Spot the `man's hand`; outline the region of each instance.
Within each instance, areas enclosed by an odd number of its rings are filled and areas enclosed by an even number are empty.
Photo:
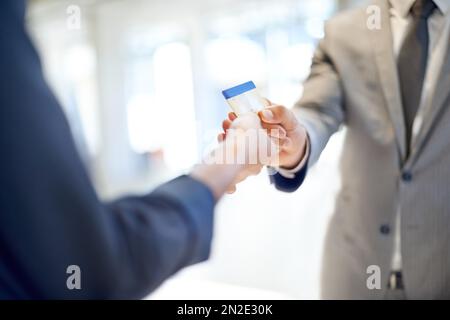
[[[288,169],[295,168],[305,156],[307,141],[307,134],[305,129],[298,121],[292,111],[281,105],[270,105],[269,107],[259,112],[262,127],[266,129],[268,134],[279,147],[279,153],[277,157],[277,163],[272,163],[270,165],[282,167]],[[233,123],[239,118],[233,113],[229,113],[228,119],[224,120],[222,125],[224,132],[219,135],[218,139],[221,141],[225,139],[227,131],[233,127]]]
[[[277,156],[278,151],[278,147],[264,129],[258,116],[252,112],[238,117],[234,117],[233,121],[223,122],[225,133],[219,134],[218,138],[219,142],[229,144],[231,142],[239,152],[245,154],[244,166],[235,179],[233,185],[227,191],[227,193],[234,193],[236,190],[236,185],[250,176],[259,174],[263,166],[271,164]]]
[[[279,158],[279,166],[287,169],[291,169],[296,167],[306,155],[305,155],[308,137],[305,128],[300,124],[292,111],[281,105],[270,105],[269,107],[259,112],[263,127],[268,130],[278,129],[280,133],[279,142],[280,149]]]
[[[256,114],[251,113],[241,116],[231,123],[230,121],[227,131],[228,135],[219,135],[219,146],[205,159],[205,163],[199,165],[192,171],[191,176],[201,181],[210,187],[217,200],[225,192],[232,193],[236,190],[235,185],[249,176],[258,174],[264,165],[269,165],[273,161],[272,157],[278,157],[278,148],[267,134],[266,130],[262,127],[260,118]]]

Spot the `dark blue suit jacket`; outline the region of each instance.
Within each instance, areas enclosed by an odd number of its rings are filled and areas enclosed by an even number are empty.
[[[273,175],[270,175],[270,181],[275,185],[276,189],[285,192],[293,192],[297,190],[303,183],[306,176],[308,168],[306,164],[299,172],[297,172],[293,178],[286,178],[281,175],[282,174],[277,173]]]
[[[59,105],[44,81],[38,57],[24,29],[24,2],[16,0],[1,0],[0,5],[0,183],[0,299],[95,298],[140,298],[152,291],[165,279],[183,267],[206,259],[209,255],[214,201],[212,193],[207,187],[187,176],[180,177],[160,187],[147,196],[126,198],[107,204],[99,201],[75,148],[68,125]],[[69,290],[66,286],[68,265],[78,265],[81,270],[81,290]]]
[[[297,190],[303,183],[306,177],[308,170],[308,160],[305,164],[298,172],[296,172],[293,178],[287,178],[283,176],[275,171],[269,170],[270,179],[271,183],[275,185],[276,189],[285,192],[293,192]],[[309,158],[311,153],[311,147],[309,150],[309,154],[305,155]],[[274,174],[270,174],[271,173],[276,173]]]

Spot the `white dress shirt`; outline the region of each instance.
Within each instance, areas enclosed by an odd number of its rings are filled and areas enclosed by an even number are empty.
[[[422,122],[423,114],[427,112],[431,102],[441,69],[444,63],[445,56],[449,41],[450,33],[450,0],[434,0],[437,8],[433,14],[428,18],[429,34],[430,40],[426,75],[424,81],[421,102],[413,125],[412,140],[414,139],[420,129]],[[389,0],[391,6],[390,11],[390,22],[392,34],[394,51],[396,58],[399,53],[404,39],[407,33],[409,25],[412,19],[410,11],[415,0]],[[394,232],[394,249],[392,259],[392,271],[400,271],[402,267],[401,250],[401,234],[400,230],[401,222],[401,208],[399,208],[396,216]],[[295,174],[303,168],[306,163],[306,156],[301,161],[298,166],[291,170],[277,168],[277,171],[283,176],[287,178],[293,178]],[[308,140],[308,149],[310,148]]]

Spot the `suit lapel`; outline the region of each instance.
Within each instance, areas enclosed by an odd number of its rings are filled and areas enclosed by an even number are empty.
[[[428,110],[424,110],[423,122],[417,135],[413,141],[413,153],[410,158],[414,159],[425,141],[428,134],[432,128],[432,126],[438,119],[439,114],[446,102],[449,97],[450,93],[450,44],[447,44],[447,48],[446,53],[444,57],[444,63],[440,75],[438,79],[431,103]]]
[[[404,119],[396,61],[394,54],[391,26],[388,1],[384,0],[376,0],[375,4],[379,6],[381,10],[381,29],[376,29],[368,31],[373,41],[373,47],[381,85],[382,86],[388,109],[395,129],[397,142],[401,160],[404,161],[406,156],[406,140]]]

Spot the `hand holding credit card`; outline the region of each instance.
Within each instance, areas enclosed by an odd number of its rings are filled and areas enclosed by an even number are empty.
[[[223,95],[234,112],[229,114],[227,119],[225,119],[222,125],[224,132],[218,135],[219,141],[225,139],[228,129],[232,127],[232,123],[246,115],[254,113],[258,115],[261,122],[261,127],[266,130],[273,143],[277,145],[279,149],[276,160],[270,165],[289,169],[296,168],[302,164],[304,159],[306,159],[309,152],[308,136],[306,130],[298,121],[295,114],[289,109],[281,105],[272,104],[267,100],[261,97],[254,83],[250,81],[222,91]]]
[[[253,81],[249,81],[223,91],[222,93],[233,112],[228,116],[232,116],[227,123],[224,129],[228,135],[232,132],[233,125],[246,130],[246,142],[251,145],[245,146],[253,150],[253,153],[258,155],[261,161],[258,164],[268,164],[276,160],[278,153],[278,141],[272,140],[271,132],[276,130],[268,130],[262,126],[258,113],[269,106],[269,102],[260,95]],[[226,138],[224,133],[223,138]]]

